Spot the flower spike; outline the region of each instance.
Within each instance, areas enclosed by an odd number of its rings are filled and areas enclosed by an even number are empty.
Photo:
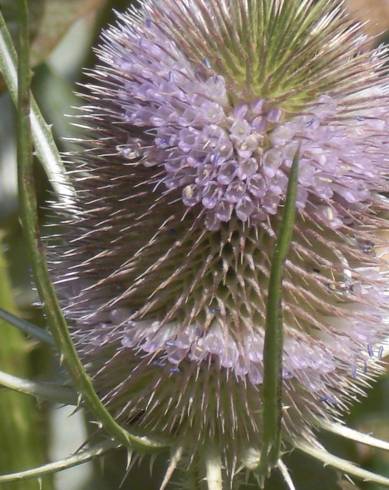
[[[268,451],[266,405],[283,406],[279,445],[272,459],[292,487],[284,467],[279,463],[278,448],[304,447],[321,460],[331,458],[316,448],[315,430],[324,422],[336,422],[382,372],[388,326],[387,263],[388,200],[383,197],[389,190],[389,108],[387,50],[367,50],[370,40],[336,0],[148,0],[120,15],[116,24],[103,32],[98,52],[99,61],[83,90],[86,138],[67,166],[78,200],[72,207],[53,206],[62,225],[62,244],[54,243],[50,250],[52,272],[77,353],[98,395],[113,420],[130,431],[168,438],[172,447],[182,447],[181,465],[187,461],[189,473],[210,447],[218,455],[217,464],[208,467],[208,479],[215,488],[232,483],[238,466],[250,455]],[[265,364],[272,355],[268,347],[267,301],[273,254],[298,151],[298,167],[296,178],[296,221],[283,269],[282,300],[284,341],[273,351],[279,355],[275,383],[282,387],[280,399],[268,395]],[[333,457],[332,463],[363,477],[368,474]],[[279,303],[269,313],[278,315]]]

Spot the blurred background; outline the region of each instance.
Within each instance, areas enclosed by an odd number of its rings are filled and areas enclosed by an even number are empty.
[[[83,78],[82,68],[94,66],[95,58],[92,48],[97,42],[101,28],[114,20],[113,8],[121,12],[130,5],[130,0],[30,0],[32,57],[34,77],[33,90],[46,120],[52,125],[57,144],[62,151],[70,150],[70,145],[63,138],[77,135],[77,130],[71,124],[72,106],[79,104],[74,93]],[[92,429],[85,414],[48,403],[42,403],[28,397],[0,388],[0,474],[24,469],[66,457],[81,446]],[[44,326],[44,321],[31,280],[30,265],[19,225],[15,154],[15,130],[14,109],[0,76],[0,307]],[[158,489],[165,462],[163,456],[156,460],[150,474],[150,462],[146,460],[134,466],[128,478],[124,479],[126,471],[126,455],[117,451],[103,459],[61,472],[40,482],[33,480],[0,486],[6,490],[115,490],[122,485],[123,490]],[[55,354],[49,349],[26,338],[16,330],[0,320],[0,370],[20,376],[41,380],[53,380],[53,373],[58,372]],[[389,377],[384,377],[369,393],[368,397],[354,408],[348,419],[348,423],[359,430],[371,433],[380,438],[389,440]],[[295,453],[286,458],[298,490],[331,490],[356,488],[333,471],[323,468],[315,461]],[[322,438],[326,446],[340,456],[357,462],[364,467],[389,477],[389,454],[358,445],[333,437]],[[366,31],[377,36],[373,44],[385,42],[385,33],[389,28],[389,0],[347,0],[346,2],[356,19],[369,22],[366,26]],[[52,198],[51,189],[44,174],[37,161],[36,174],[42,224],[49,224],[44,205]],[[12,32],[16,33],[17,19],[17,8],[14,0],[0,0],[0,8],[5,16]],[[266,490],[276,490],[286,488],[275,474]],[[356,482],[359,489],[380,490],[379,486]],[[256,488],[255,482],[248,482],[247,488]]]

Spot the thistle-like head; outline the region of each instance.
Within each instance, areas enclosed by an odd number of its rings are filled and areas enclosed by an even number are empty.
[[[312,428],[322,420],[337,418],[379,369],[386,329],[387,304],[381,233],[387,226],[388,201],[380,194],[388,190],[389,110],[385,51],[366,52],[366,37],[333,0],[191,0],[148,0],[141,9],[121,15],[117,26],[106,30],[98,52],[102,64],[91,73],[95,83],[86,86],[89,104],[84,108],[90,121],[90,135],[72,167],[78,195],[78,210],[63,236],[72,245],[63,252],[64,301],[77,345],[94,378],[97,389],[110,410],[122,423],[159,434],[169,434],[192,455],[211,440],[232,464],[229,471],[252,450],[260,451],[265,311],[271,257],[293,157],[299,152],[298,217],[284,279],[283,434],[285,445],[304,439],[315,445]]]

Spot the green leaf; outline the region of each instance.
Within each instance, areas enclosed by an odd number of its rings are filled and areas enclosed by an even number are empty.
[[[283,342],[282,307],[282,286],[284,263],[287,257],[292,238],[296,215],[296,203],[298,176],[299,149],[294,158],[290,173],[286,199],[279,231],[272,259],[271,270],[268,289],[265,338],[263,355],[264,359],[263,404],[263,426],[264,430],[260,466],[261,477],[266,479],[272,468],[277,466],[280,452],[282,405],[282,364]]]

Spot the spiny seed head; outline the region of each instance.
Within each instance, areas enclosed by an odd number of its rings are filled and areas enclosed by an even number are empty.
[[[299,151],[298,217],[285,272],[283,301],[285,340],[283,355],[283,435],[285,444],[302,437],[314,441],[311,429],[319,419],[337,418],[378,372],[387,325],[387,307],[383,236],[387,226],[388,201],[380,193],[388,191],[389,105],[384,50],[366,51],[368,40],[334,0],[285,0],[147,0],[140,9],[121,15],[117,26],[105,30],[98,54],[102,63],[91,73],[94,83],[86,86],[85,120],[89,120],[90,134],[70,166],[78,198],[64,223],[64,246],[57,270],[62,297],[77,346],[104,403],[120,422],[156,434],[170,434],[192,454],[209,440],[219,445],[228,461],[238,462],[250,450],[260,451],[265,314],[271,258],[293,158]]]

